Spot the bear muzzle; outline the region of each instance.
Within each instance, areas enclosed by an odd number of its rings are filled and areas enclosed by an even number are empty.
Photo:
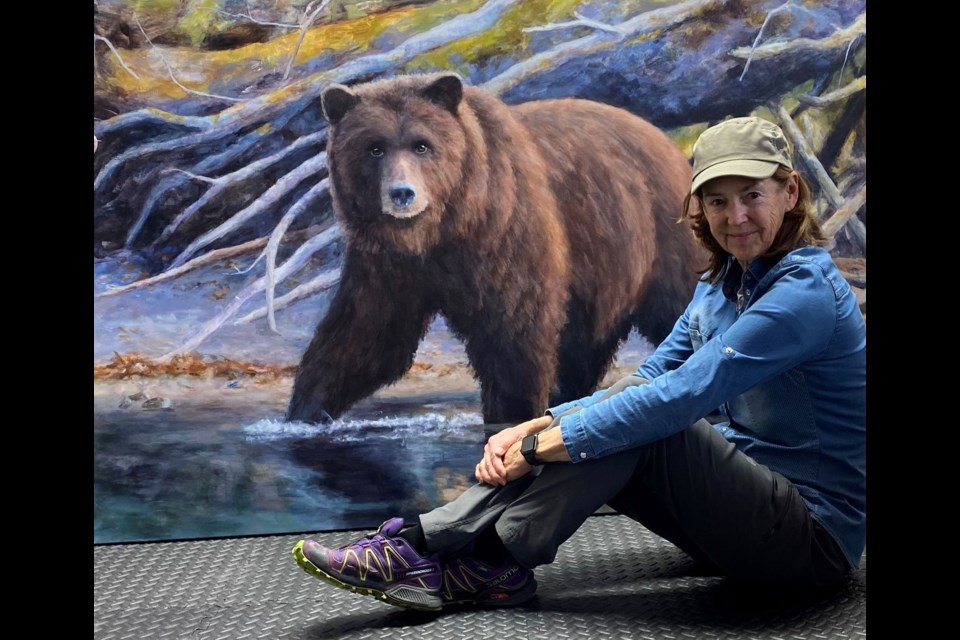
[[[413,187],[407,184],[399,184],[390,188],[388,194],[392,203],[398,207],[404,209],[408,208],[414,201],[416,193]]]
[[[426,208],[426,201],[421,197],[418,201],[416,188],[408,182],[397,182],[385,187],[382,191],[381,196],[382,213],[396,218],[407,219],[417,216]]]

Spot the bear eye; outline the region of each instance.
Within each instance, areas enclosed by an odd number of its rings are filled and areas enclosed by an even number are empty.
[[[369,152],[372,157],[378,158],[383,156],[384,152],[383,147],[377,144],[369,146]]]
[[[421,141],[414,144],[413,147],[414,152],[421,155],[426,153],[429,149],[428,145],[425,142]]]

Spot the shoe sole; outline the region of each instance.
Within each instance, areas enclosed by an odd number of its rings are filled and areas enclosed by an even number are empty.
[[[436,612],[442,610],[442,602],[438,596],[436,605],[413,602],[397,598],[382,590],[371,587],[361,587],[347,583],[327,573],[318,567],[305,556],[302,550],[304,540],[300,540],[293,549],[292,553],[298,565],[309,574],[332,585],[357,594],[372,596],[391,605],[424,612]]]

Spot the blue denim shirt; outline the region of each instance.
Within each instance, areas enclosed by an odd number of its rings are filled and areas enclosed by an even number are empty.
[[[585,407],[580,411],[561,418],[560,427],[565,446],[574,463],[604,456],[670,436],[719,409],[726,419],[714,427],[742,452],[793,481],[811,513],[838,541],[852,567],[857,567],[865,545],[866,439],[866,330],[855,296],[826,250],[804,246],[789,253],[777,262],[760,257],[749,264],[746,273],[733,259],[723,280],[711,285],[701,279],[688,306],[665,341],[638,367],[636,374],[651,380],[651,384],[630,387],[600,403],[596,401],[605,391],[549,409],[556,416],[575,406]],[[741,281],[743,299],[738,310]]]

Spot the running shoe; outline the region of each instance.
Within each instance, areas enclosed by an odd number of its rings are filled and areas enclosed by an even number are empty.
[[[440,595],[441,577],[441,566],[437,555],[423,557],[405,539],[396,536],[404,526],[403,518],[393,518],[383,523],[376,532],[353,543],[336,549],[326,547],[314,540],[300,540],[292,550],[295,560],[308,573],[331,584],[355,593],[373,596],[392,605],[423,611],[440,611],[444,602]]]

